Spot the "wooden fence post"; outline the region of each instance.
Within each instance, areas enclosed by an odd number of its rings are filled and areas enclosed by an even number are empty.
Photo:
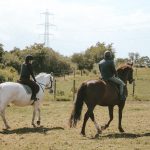
[[[135,79],[133,82],[133,91],[132,95],[134,98],[135,89],[135,85],[136,87],[135,83]]]
[[[73,102],[75,99],[75,78],[73,81]]]
[[[56,79],[53,81],[55,82],[54,85],[54,100],[56,100]]]

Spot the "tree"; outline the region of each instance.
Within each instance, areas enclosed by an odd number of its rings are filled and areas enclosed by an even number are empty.
[[[3,56],[4,52],[3,46],[0,42],[0,63],[2,63]]]
[[[80,53],[77,53],[73,54],[73,55],[71,60],[73,60],[71,61],[77,64],[77,68],[81,71],[81,74],[82,76],[82,72],[84,68],[84,54]]]
[[[2,62],[5,66],[10,67],[12,67],[16,69],[19,74],[21,67],[21,61],[20,61],[18,56],[17,56],[13,53],[7,52],[6,51],[4,56],[3,54],[3,58]]]
[[[72,62],[76,63],[78,69],[81,70],[81,74],[82,74],[82,70],[84,69],[88,69],[86,70],[91,71],[93,69],[94,63],[98,63],[99,61],[103,59],[104,53],[107,50],[111,51],[113,54],[113,58],[114,56],[114,50],[112,46],[112,44],[105,45],[107,44],[98,42],[95,46],[92,46],[89,48],[83,53],[76,53],[72,55]]]
[[[114,45],[112,43],[107,45],[103,42],[103,43],[98,42],[95,46],[92,46],[85,51],[85,54],[89,56],[90,56],[90,58],[94,60],[95,63],[97,63],[101,60],[103,59],[104,53],[107,49],[108,50],[112,52],[114,57],[115,55],[114,54],[114,50],[112,46]]]
[[[24,56],[28,54],[32,54],[35,59],[34,58],[33,67],[35,68],[35,72],[37,73],[42,72],[49,72],[47,73],[53,72],[57,74],[61,74],[62,70],[64,71],[62,72],[70,72],[71,68],[70,69],[70,64],[66,62],[66,61],[65,57],[56,52],[51,48],[46,47],[45,48],[43,44],[39,44],[35,43],[36,44],[29,46],[31,47],[26,47],[26,50],[25,48],[23,55],[24,53]]]

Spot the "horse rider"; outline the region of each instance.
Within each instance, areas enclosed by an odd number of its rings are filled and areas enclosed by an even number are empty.
[[[102,78],[102,79],[106,80],[111,81],[119,85],[120,92],[119,90],[120,96],[120,98],[123,102],[126,98],[124,94],[124,89],[125,83],[118,77],[117,72],[115,68],[115,64],[114,64],[112,52],[107,50],[107,51],[104,52],[104,59],[99,62],[99,68]]]
[[[36,82],[35,75],[34,77],[32,65],[33,56],[31,55],[27,55],[25,59],[25,62],[22,64],[21,69],[20,79],[19,82],[23,84],[27,85],[32,89],[32,93],[31,100],[37,101],[36,94],[39,90],[39,87],[37,83]],[[32,77],[33,80],[30,79],[31,75]]]

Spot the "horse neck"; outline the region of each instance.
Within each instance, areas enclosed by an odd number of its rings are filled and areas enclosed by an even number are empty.
[[[127,73],[128,72],[124,71],[124,69],[120,70],[121,71],[117,70],[118,74],[118,77],[123,81],[124,81],[125,84],[127,84]]]
[[[41,86],[44,90],[45,89],[46,81],[47,80],[43,77],[37,77],[36,79],[38,84],[40,84],[40,88]]]

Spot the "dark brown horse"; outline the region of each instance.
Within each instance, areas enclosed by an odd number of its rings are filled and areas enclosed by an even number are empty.
[[[121,124],[122,117],[122,113],[125,103],[125,101],[121,101],[119,97],[119,90],[117,86],[117,85],[114,84],[107,81],[105,81],[98,79],[100,80],[91,80],[83,82],[78,90],[76,98],[69,122],[70,126],[71,127],[75,127],[77,123],[78,120],[80,120],[81,113],[83,104],[85,101],[85,105],[86,103],[88,109],[86,113],[85,112],[84,121],[82,127],[81,134],[84,135],[85,135],[85,129],[86,123],[90,116],[91,119],[94,123],[97,130],[97,134],[95,135],[99,135],[100,134],[102,129],[105,129],[109,127],[110,123],[113,119],[113,109],[115,105],[118,105],[119,111],[119,123],[118,128],[120,132],[124,132],[124,131]],[[97,123],[96,122],[93,111],[96,105],[104,106],[108,106],[110,119],[107,124],[100,129]],[[127,86],[127,81],[129,81],[130,85],[133,81],[133,70],[132,66],[128,65],[125,65],[117,69],[118,75],[124,82]],[[125,87],[125,93],[127,97],[127,87]]]

